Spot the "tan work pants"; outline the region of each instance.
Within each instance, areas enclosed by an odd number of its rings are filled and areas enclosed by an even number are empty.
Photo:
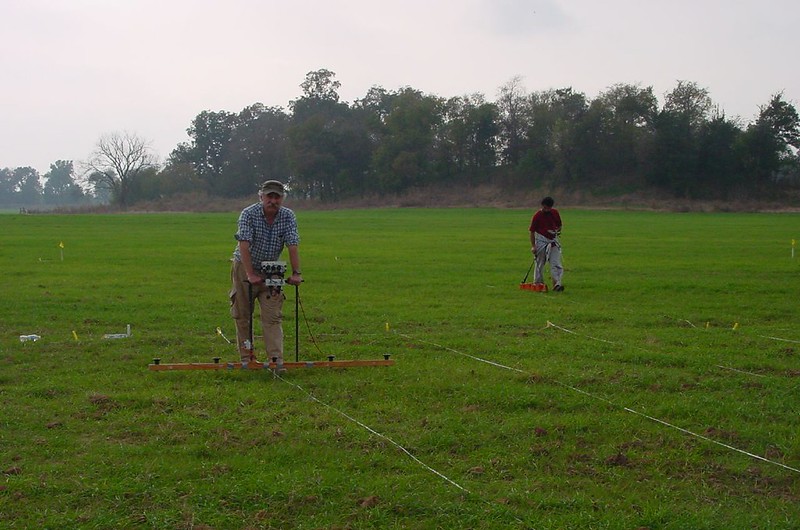
[[[246,345],[251,339],[250,335],[252,318],[251,311],[255,309],[255,300],[258,300],[264,345],[267,356],[266,361],[270,361],[276,356],[281,364],[283,360],[283,335],[282,322],[283,318],[282,309],[285,296],[280,287],[268,287],[263,284],[254,285],[250,286],[244,266],[238,260],[232,260],[231,275],[231,289],[229,294],[231,306],[231,315],[235,322],[238,348],[242,362],[250,361],[250,352]],[[255,352],[255,344],[251,345]],[[252,299],[248,298],[251,293]]]

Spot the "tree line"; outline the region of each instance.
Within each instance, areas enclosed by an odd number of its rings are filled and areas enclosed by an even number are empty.
[[[800,118],[795,107],[780,93],[773,94],[749,124],[718,109],[707,90],[693,82],[679,81],[660,104],[652,88],[633,84],[616,84],[592,99],[570,87],[528,93],[518,77],[501,86],[493,103],[480,94],[444,98],[407,87],[392,91],[376,86],[350,104],[339,100],[339,83],[334,72],[325,69],[309,72],[300,86],[303,94],[284,109],[256,103],[239,111],[201,111],[186,129],[190,140],[177,146],[163,164],[157,164],[146,143],[134,134],[105,135],[72,186],[62,176],[73,164],[59,160],[43,180],[32,176],[30,168],[0,169],[0,202],[12,194],[40,194],[43,200],[79,195],[106,198],[122,206],[190,191],[202,191],[214,196],[233,197],[252,195],[260,182],[270,177],[288,182],[295,197],[331,201],[359,196],[397,194],[415,187],[494,184],[512,190],[549,188],[607,191],[655,189],[679,198],[732,199],[754,193],[777,195],[800,188]]]

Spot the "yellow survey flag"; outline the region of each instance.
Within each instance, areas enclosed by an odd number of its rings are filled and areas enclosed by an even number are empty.
[[[59,243],[59,247],[62,249],[64,248],[64,244],[63,241]]]

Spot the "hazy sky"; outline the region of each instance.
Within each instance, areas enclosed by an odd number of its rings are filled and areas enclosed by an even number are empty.
[[[299,87],[307,72],[324,68],[335,72],[343,102],[362,98],[373,84],[392,90],[407,86],[446,98],[479,92],[494,102],[499,87],[519,75],[527,92],[568,86],[592,99],[615,83],[631,83],[652,86],[660,104],[679,79],[693,82],[709,90],[712,99],[728,115],[750,122],[773,93],[784,91],[784,98],[800,108],[800,3],[796,0],[369,0],[0,0],[0,167],[32,166],[44,174],[55,160],[86,160],[102,134],[126,131],[145,137],[163,160],[179,142],[189,140],[186,131],[194,117],[204,110],[237,112],[254,102],[283,107],[303,93]]]

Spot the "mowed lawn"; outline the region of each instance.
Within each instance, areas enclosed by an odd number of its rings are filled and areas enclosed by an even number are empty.
[[[340,369],[302,368],[277,376],[268,371],[153,372],[147,366],[157,357],[164,363],[237,359],[228,309],[229,265],[237,214],[51,215],[0,215],[0,528],[305,528],[309,529],[404,528],[796,528],[800,519],[800,255],[792,257],[792,240],[800,238],[800,214],[673,213],[563,209],[564,293],[536,293],[518,289],[531,264],[527,229],[532,211],[476,208],[298,211],[304,285],[286,290],[286,360],[294,360],[297,326],[300,360],[394,359],[394,366]],[[129,338],[104,338],[131,325]],[[20,342],[29,333],[40,340]]]

